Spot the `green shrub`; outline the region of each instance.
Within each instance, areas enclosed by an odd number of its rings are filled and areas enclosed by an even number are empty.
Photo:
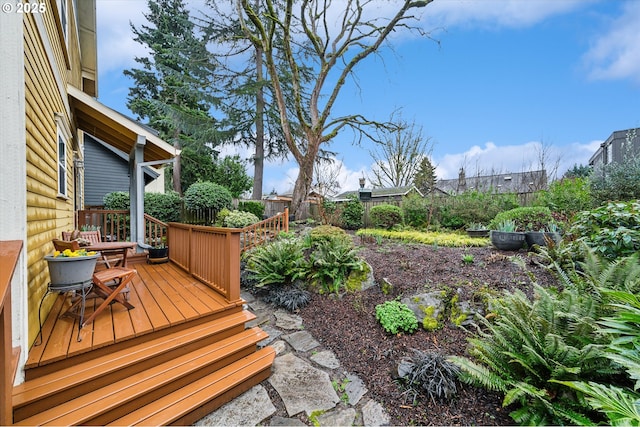
[[[103,198],[103,202],[105,209],[110,210],[130,210],[130,198],[128,192],[112,192],[106,194]]]
[[[503,406],[516,405],[516,409],[510,413],[515,422],[525,425],[538,425],[595,424],[589,418],[591,411],[583,405],[579,395],[555,381],[575,380],[594,381],[607,379],[616,371],[615,366],[598,346],[607,341],[597,332],[595,321],[603,314],[603,306],[598,303],[591,294],[567,287],[560,293],[535,285],[533,299],[529,299],[522,291],[505,292],[502,297],[491,301],[495,322],[479,316],[483,329],[478,337],[470,339],[471,347],[469,353],[477,359],[477,363],[463,357],[452,356],[448,359],[461,367],[461,379],[466,382],[504,393]]]
[[[519,204],[515,195],[511,194],[499,194],[472,190],[454,196],[442,197],[438,197],[433,199],[435,209],[436,219],[442,226],[455,229],[465,227],[472,223],[489,223],[498,213],[516,208]]]
[[[489,228],[496,231],[498,224],[506,220],[511,220],[515,222],[516,227],[516,231],[539,231],[546,230],[551,224],[555,224],[555,221],[548,207],[538,206],[533,207],[521,207],[502,212],[495,216],[493,220],[489,224]]]
[[[164,222],[179,222],[181,219],[182,200],[177,192],[173,191],[165,193],[145,193],[144,198],[144,210],[147,214]]]
[[[227,227],[234,228],[242,228],[259,222],[259,218],[251,212],[247,212],[236,210],[231,211],[225,216],[223,224]]]
[[[223,208],[216,214],[215,225],[220,227],[224,227],[226,217],[232,212],[227,208]]]
[[[305,277],[308,270],[304,257],[300,240],[292,238],[285,238],[283,239],[278,239],[253,249],[247,256],[246,269],[250,272],[253,279],[257,280],[256,288],[262,287],[268,285],[284,286],[292,284],[296,279]]]
[[[232,204],[232,196],[228,189],[220,185],[208,181],[206,182],[197,182],[191,185],[184,193],[184,201],[187,208],[192,210],[205,209],[212,209],[217,212],[224,208],[230,208]]]
[[[370,219],[375,228],[380,228],[389,229],[398,224],[402,224],[403,220],[402,209],[398,206],[387,204],[372,206],[369,213]]]
[[[403,217],[406,224],[418,228],[424,227],[427,225],[429,217],[429,204],[426,199],[416,194],[411,194],[403,199],[402,206]]]
[[[622,202],[610,203],[595,209],[578,213],[568,233],[575,238],[574,245],[586,244],[587,246],[595,249],[597,253],[609,259],[630,255],[640,250],[640,201]]]
[[[376,305],[375,310],[376,314],[376,318],[381,324],[385,331],[392,334],[396,334],[403,332],[414,333],[418,328],[418,321],[416,315],[407,305],[396,300],[392,300]]]
[[[589,182],[587,178],[565,178],[551,183],[548,190],[538,192],[536,196],[535,205],[548,207],[553,212],[559,213],[566,217],[570,218],[577,212],[590,209],[592,206],[591,196],[589,190]]]
[[[343,227],[346,229],[357,229],[362,227],[363,223],[364,211],[364,207],[363,203],[359,200],[357,196],[353,195],[348,198],[348,200],[342,203],[342,210],[340,219]]]
[[[264,215],[265,205],[259,201],[249,200],[245,201],[240,201],[238,204],[238,210],[253,213],[257,217],[261,219]]]
[[[325,242],[339,241],[349,245],[353,248],[353,242],[350,236],[341,228],[329,225],[322,225],[312,229],[309,234],[311,242],[311,245],[316,245]]]

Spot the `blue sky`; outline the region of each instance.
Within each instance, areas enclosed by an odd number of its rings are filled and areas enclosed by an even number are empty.
[[[394,50],[385,50],[382,58],[367,58],[357,69],[357,84],[345,85],[335,113],[359,113],[383,121],[399,108],[404,119],[414,122],[433,143],[432,159],[439,179],[455,178],[462,166],[471,175],[495,172],[517,172],[537,167],[541,146],[547,151],[549,170],[557,166],[558,176],[575,164],[586,164],[599,145],[614,131],[640,126],[640,0],[436,0],[421,11],[420,23],[438,42],[401,33],[390,40]],[[142,47],[131,39],[129,20],[137,26],[144,22],[145,0],[97,0],[99,81],[99,101],[127,115],[126,98],[131,81],[122,74],[123,69],[135,67],[134,56],[145,55]],[[356,189],[360,177],[370,175],[372,145],[354,146],[350,132],[337,137],[329,148],[336,153],[342,190]],[[266,165],[264,191],[286,192],[292,188],[297,172],[295,161],[281,161]],[[204,2],[193,0],[188,2],[195,15]],[[376,13],[383,14],[388,0],[378,0]],[[244,158],[252,153],[240,151]]]

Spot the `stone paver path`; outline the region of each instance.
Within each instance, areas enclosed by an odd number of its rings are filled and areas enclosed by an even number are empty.
[[[253,426],[257,425],[288,426],[318,425],[323,426],[381,426],[389,424],[389,416],[379,403],[367,397],[367,390],[363,381],[354,374],[343,371],[339,362],[333,353],[324,347],[305,330],[300,317],[255,299],[252,295],[243,293],[242,297],[247,301],[247,308],[256,314],[257,318],[250,326],[259,325],[270,336],[258,345],[271,345],[277,351],[270,378],[193,424],[199,426]],[[266,383],[274,389],[277,396],[269,396]],[[274,414],[284,405],[287,414]]]

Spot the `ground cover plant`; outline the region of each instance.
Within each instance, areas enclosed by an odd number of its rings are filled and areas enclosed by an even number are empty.
[[[480,247],[489,245],[489,239],[483,238],[472,238],[465,234],[446,232],[429,232],[414,230],[409,230],[399,231],[367,228],[358,230],[355,234],[360,237],[371,240],[382,239],[389,239],[407,242],[414,242],[437,246],[458,247]]]

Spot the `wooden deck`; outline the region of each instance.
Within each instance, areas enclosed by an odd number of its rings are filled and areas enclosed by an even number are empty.
[[[138,271],[130,287],[129,300],[136,308],[128,310],[121,304],[115,303],[105,310],[90,324],[80,331],[81,341],[77,342],[78,328],[78,320],[70,316],[61,316],[70,305],[71,295],[59,295],[54,306],[43,324],[42,333],[43,337],[42,344],[33,346],[30,351],[26,367],[26,378],[32,378],[36,371],[50,371],[45,366],[66,360],[71,360],[75,363],[82,360],[84,355],[98,351],[111,351],[120,343],[127,341],[148,339],[147,335],[173,331],[181,327],[211,320],[230,312],[241,310],[242,301],[229,303],[219,294],[172,263],[156,264],[136,263],[128,265]],[[97,298],[87,300],[85,317],[88,317],[102,300]]]

